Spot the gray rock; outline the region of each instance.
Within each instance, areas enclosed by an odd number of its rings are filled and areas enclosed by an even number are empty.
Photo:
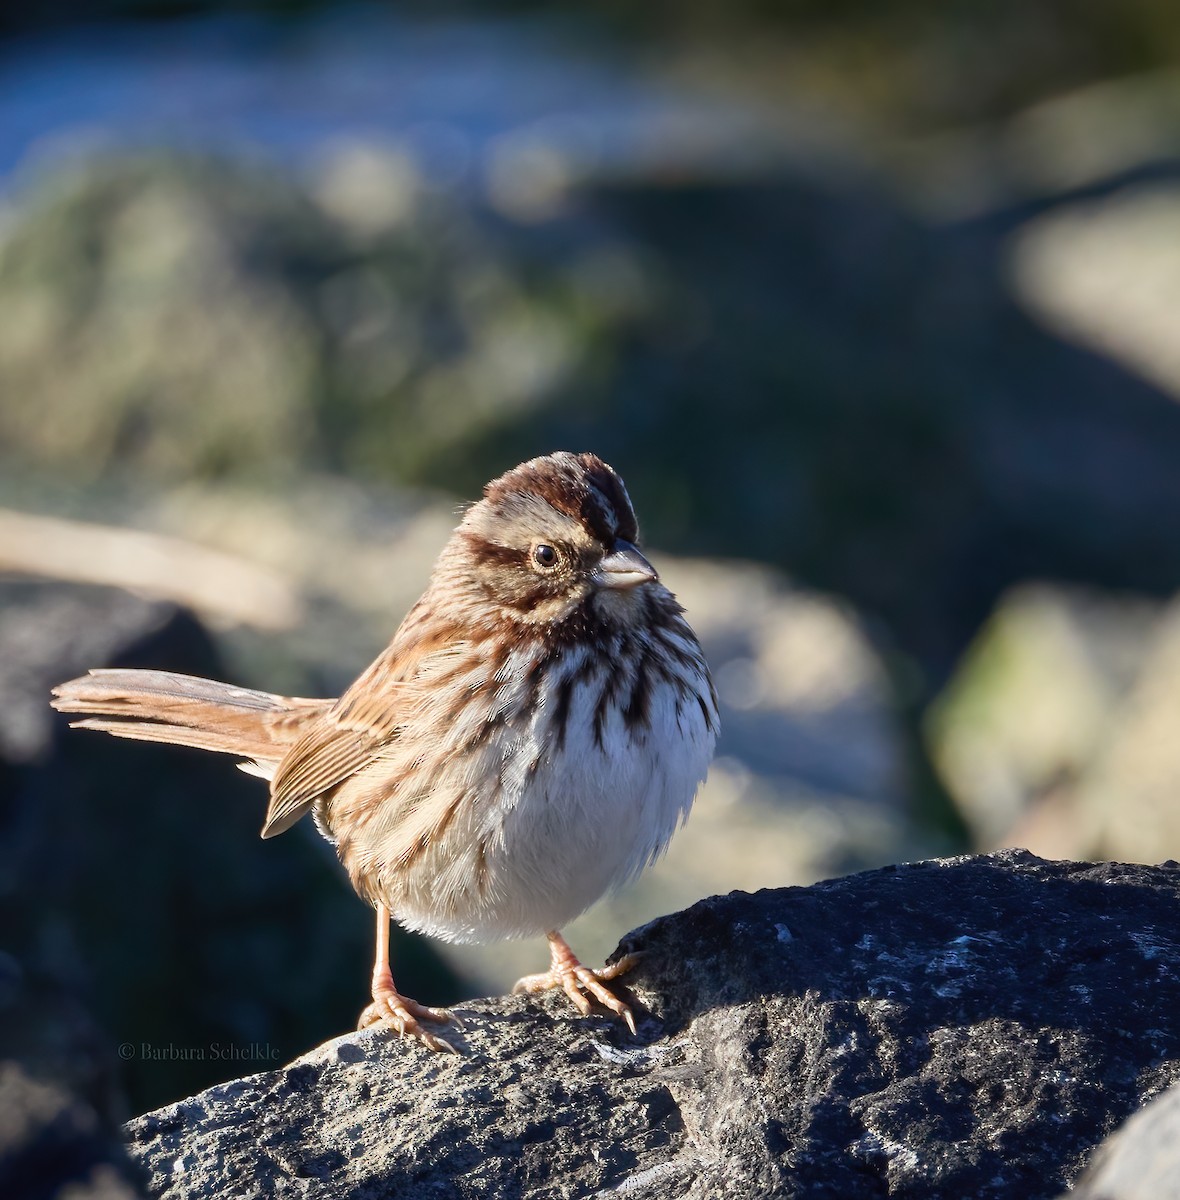
[[[224,1085],[134,1120],[127,1128],[132,1154],[149,1174],[153,1194],[175,1198],[218,1194],[233,1180],[243,1196],[628,1196],[1051,1197],[1079,1176],[1097,1142],[1147,1098],[1180,1078],[1180,949],[1174,937],[1180,906],[1180,866],[1052,863],[1010,851],[880,870],[813,886],[711,898],[633,933],[620,948],[645,952],[630,982],[648,1012],[635,1039],[605,1017],[580,1018],[559,998],[506,997],[462,1006],[464,1055],[439,1057],[377,1030],[342,1037],[284,1068]]]
[[[1151,1200],[1180,1195],[1180,1087],[1174,1086],[1158,1097],[1103,1143],[1089,1168],[1072,1195],[1077,1200]]]

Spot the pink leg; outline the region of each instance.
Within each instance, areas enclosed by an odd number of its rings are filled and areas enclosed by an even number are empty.
[[[360,1030],[381,1021],[392,1027],[399,1036],[417,1039],[434,1051],[456,1052],[452,1045],[421,1027],[419,1020],[442,1022],[452,1020],[448,1010],[428,1007],[401,995],[397,990],[391,972],[389,950],[390,913],[385,904],[378,904],[377,909],[376,951],[372,979],[372,1001],[361,1014],[358,1024]]]
[[[551,961],[549,972],[523,977],[514,986],[513,993],[531,993],[560,987],[583,1015],[589,1015],[592,1010],[584,991],[624,1021],[632,1033],[637,1032],[632,1009],[604,985],[633,968],[639,961],[639,954],[629,954],[613,964],[597,970],[590,969],[581,964],[566,941],[558,931],[551,931],[546,935],[550,943]]]

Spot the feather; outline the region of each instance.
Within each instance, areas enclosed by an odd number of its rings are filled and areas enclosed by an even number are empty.
[[[297,738],[308,717],[329,707],[330,700],[286,697],[171,672],[128,669],[98,669],[53,689],[52,707],[69,714],[83,714],[85,719],[71,723],[74,727],[98,730],[123,738],[181,745],[240,756],[269,773]]]

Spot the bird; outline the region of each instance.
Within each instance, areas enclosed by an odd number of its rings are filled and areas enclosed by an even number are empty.
[[[434,1051],[454,1051],[442,1028],[454,1015],[403,996],[393,980],[389,949],[390,922],[451,943],[479,943],[544,935],[549,943],[549,968],[517,982],[514,992],[563,991],[584,1016],[598,1003],[636,1031],[634,1012],[613,982],[636,963],[633,954],[597,970],[582,965],[560,930],[603,895],[629,882],[664,852],[706,777],[719,729],[717,698],[704,653],[680,605],[641,550],[634,508],[620,476],[596,454],[561,451],[527,461],[488,483],[446,542],[425,588],[386,648],[338,699],[290,697],[165,671],[99,668],[53,689],[51,703],[59,711],[83,717],[72,725],[131,739],[170,743],[238,756],[241,769],[270,782],[262,838],[283,834],[307,814],[334,847],[354,889],[376,911],[376,944],[370,996],[357,1027],[382,1024]]]

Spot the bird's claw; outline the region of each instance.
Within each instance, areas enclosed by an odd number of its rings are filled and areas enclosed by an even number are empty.
[[[458,1052],[455,1046],[424,1028],[420,1022],[425,1021],[460,1024],[449,1010],[422,1005],[392,990],[375,988],[372,1002],[362,1012],[358,1022],[358,1029],[363,1029],[382,1022],[389,1027],[400,1037],[419,1041],[433,1051],[454,1053]]]
[[[615,962],[597,970],[586,967],[570,954],[568,960],[555,961],[549,971],[520,978],[513,987],[513,993],[533,993],[559,988],[564,992],[582,1015],[589,1016],[593,1010],[587,994],[623,1021],[634,1036],[637,1031],[635,1018],[631,1007],[605,985],[631,969],[638,963],[640,955],[628,954]]]

